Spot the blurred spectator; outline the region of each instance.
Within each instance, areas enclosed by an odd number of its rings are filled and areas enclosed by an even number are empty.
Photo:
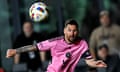
[[[26,63],[27,65],[27,67],[30,72],[35,71],[36,71],[40,68],[42,63],[40,62],[45,60],[45,53],[44,52],[40,52],[34,51],[35,52],[30,52],[21,54],[17,54],[14,58],[14,62],[15,64],[19,64]],[[23,31],[16,39],[14,43],[13,48],[18,48],[22,46],[34,44],[37,44],[35,43],[41,41],[41,39],[39,38],[42,38],[38,36],[40,35],[36,33],[33,31],[33,26],[31,22],[27,21],[25,23],[24,21],[23,27]]]
[[[103,60],[107,65],[107,68],[97,68],[97,72],[120,72],[120,67],[119,69],[120,65],[120,60],[118,56],[119,55],[110,55],[109,53],[109,49],[107,45],[102,45],[98,48],[97,55],[97,59]]]
[[[95,56],[95,50],[97,50],[98,46],[102,45],[103,44],[109,45],[107,46],[110,48],[110,52],[111,54],[115,53],[119,53],[120,49],[120,37],[119,39],[120,35],[120,27],[118,25],[114,24],[113,25],[110,19],[110,16],[108,11],[103,11],[101,12],[100,13],[100,20],[101,26],[100,26],[93,31],[91,35],[89,45],[90,43],[90,49],[93,56],[94,58]]]

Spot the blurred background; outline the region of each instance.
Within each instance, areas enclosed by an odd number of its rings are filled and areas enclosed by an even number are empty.
[[[96,45],[92,43],[97,43],[97,41],[95,41],[100,39],[95,37],[99,35],[99,34],[95,34],[93,33],[95,29],[101,26],[100,18],[101,20],[100,12],[104,10],[108,11],[109,13],[108,17],[110,18],[110,24],[116,24],[117,27],[112,29],[114,31],[113,34],[116,34],[111,37],[115,39],[115,41],[113,41],[115,44],[116,46],[113,47],[111,51],[115,51],[114,54],[118,54],[118,58],[119,57],[120,45],[120,41],[118,41],[120,36],[120,26],[119,28],[120,22],[120,0],[0,0],[0,67],[4,69],[5,72],[15,72],[14,70],[15,62],[14,58],[10,58],[10,59],[5,58],[7,48],[14,48],[14,44],[18,36],[23,32],[22,30],[24,22],[29,21],[31,22],[30,20],[29,13],[29,9],[32,4],[40,1],[45,3],[48,7],[48,11],[49,15],[48,18],[41,22],[32,22],[32,23],[34,27],[33,26],[33,30],[37,33],[39,37],[38,41],[41,41],[58,36],[64,35],[63,34],[64,22],[68,19],[70,19],[71,18],[76,20],[79,24],[80,36],[84,38],[89,44],[92,44],[89,46],[96,48],[100,46],[101,44],[95,44],[99,46],[94,46],[92,45]],[[45,63],[42,65],[47,65],[51,58],[49,52],[46,52],[45,57],[46,58],[40,61]],[[106,35],[108,36],[103,37],[105,42],[106,39],[107,40],[110,34]],[[44,71],[46,67],[40,66],[41,71],[43,69]],[[95,72],[97,70],[95,69],[91,69],[90,68],[91,72]],[[109,72],[111,71],[98,71],[99,72]],[[112,71],[110,72],[120,72],[120,70],[116,71]],[[75,72],[80,72],[79,68],[78,66],[78,70]],[[101,42],[104,43],[106,48],[107,43]],[[107,48],[110,48],[109,43]],[[28,72],[26,71],[18,71],[21,72]],[[36,71],[28,71],[31,72],[38,72]],[[44,55],[44,53],[39,53],[42,55]],[[118,68],[117,67],[116,64],[114,68]],[[100,32],[101,33],[98,28],[98,33]],[[107,31],[107,33],[111,30],[111,29]],[[110,69],[114,69],[113,68],[110,68]],[[105,30],[101,31],[104,32],[104,31]],[[117,44],[115,43],[119,43],[119,44]],[[104,46],[104,45],[101,46],[105,47]],[[119,59],[120,58],[116,59],[119,60]],[[100,50],[102,49],[97,49]],[[2,70],[0,71],[1,72],[2,72]]]

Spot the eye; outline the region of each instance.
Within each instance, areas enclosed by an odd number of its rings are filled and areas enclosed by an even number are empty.
[[[71,30],[69,31],[75,32],[78,30]]]
[[[68,29],[69,32],[73,31],[69,29]]]

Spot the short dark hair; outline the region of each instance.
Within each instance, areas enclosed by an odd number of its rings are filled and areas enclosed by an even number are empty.
[[[33,29],[33,25],[32,21],[25,21],[22,26],[24,26],[24,24],[29,23]]]
[[[104,48],[108,51],[109,51],[109,49],[108,45],[104,44],[100,46],[99,45],[98,50],[100,50]]]
[[[75,25],[77,28],[78,30],[78,24],[76,20],[72,19],[68,19],[65,23],[65,27],[67,27],[67,25]]]

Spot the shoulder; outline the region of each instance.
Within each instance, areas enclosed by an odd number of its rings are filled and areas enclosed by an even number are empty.
[[[110,55],[111,58],[117,60],[119,60],[119,55],[115,54],[111,54],[113,55]]]
[[[23,42],[24,38],[25,40],[24,34],[20,33],[22,34],[20,34],[15,38],[14,43],[14,44],[18,43],[16,44]]]
[[[93,32],[97,32],[101,30],[103,28],[100,26],[96,28],[95,28]]]
[[[96,28],[92,31],[92,34],[95,34],[99,32],[100,30],[101,32],[102,27],[100,26]]]
[[[33,32],[32,35],[34,37],[39,37],[41,35],[39,33],[35,32]]]
[[[81,37],[77,37],[79,38],[77,39],[80,45],[82,44],[83,45],[88,46],[88,44],[86,40]]]
[[[16,39],[20,39],[24,37],[24,34],[23,33],[19,34],[16,38]]]
[[[60,36],[58,37],[57,37],[49,39],[47,40],[50,42],[54,41],[61,40],[65,37],[64,36]]]
[[[82,39],[80,41],[79,39],[78,45],[80,50],[82,50],[82,54],[88,51],[89,47],[88,49],[88,44],[86,40]]]
[[[120,28],[120,26],[116,24],[114,24],[111,26],[115,29],[119,30]]]
[[[32,33],[35,35],[39,35],[39,33],[35,32]]]
[[[107,58],[107,60],[112,61],[114,63],[118,63],[120,60],[119,56],[116,54],[112,54],[114,55],[109,55]]]
[[[39,37],[40,37],[40,34],[36,32],[33,32],[32,35],[32,37],[36,37],[34,38]]]

